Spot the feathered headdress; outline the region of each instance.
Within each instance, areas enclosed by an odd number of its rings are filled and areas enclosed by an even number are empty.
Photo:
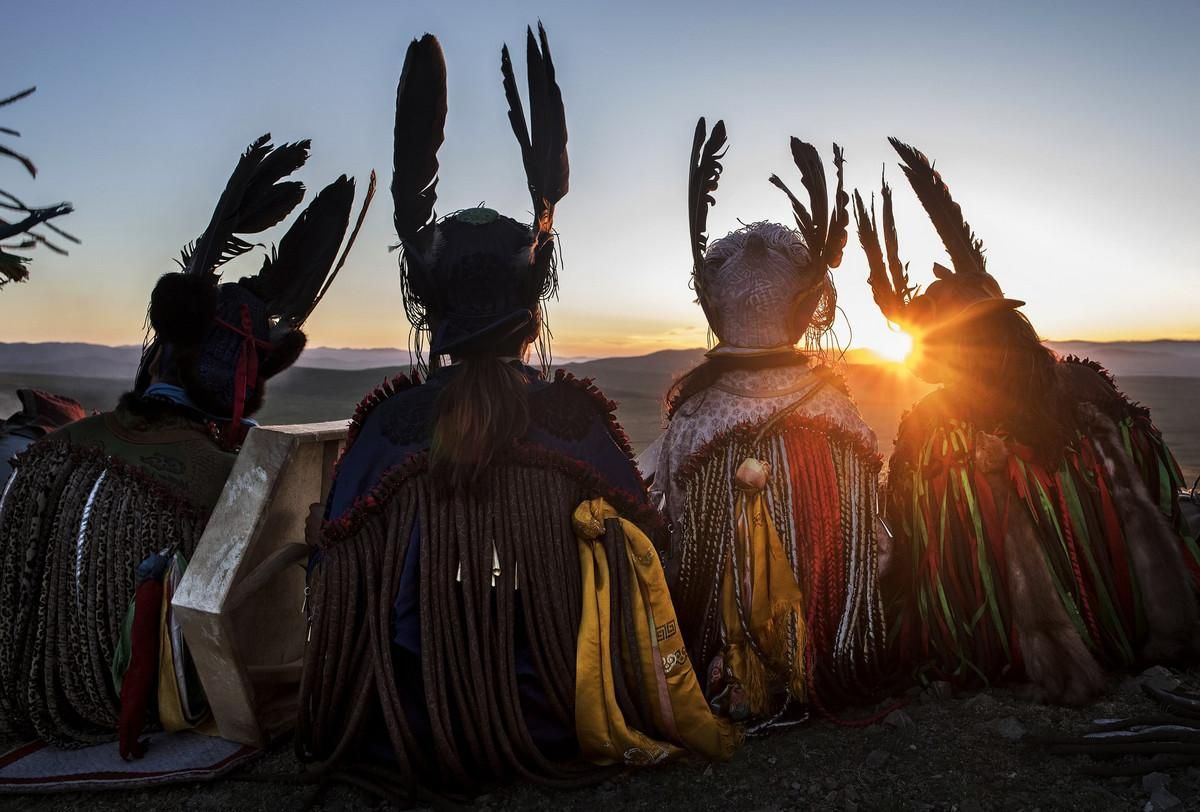
[[[907,329],[931,330],[944,328],[995,310],[1020,307],[1025,302],[1005,298],[998,283],[987,271],[982,242],[974,233],[940,175],[921,151],[894,138],[888,140],[903,160],[901,168],[918,197],[942,240],[951,261],[952,269],[935,262],[932,269],[936,279],[923,294],[909,282],[906,264],[900,261],[890,186],[883,180],[881,193],[884,248],[880,243],[873,201],[869,213],[859,192],[855,190],[855,216],[860,243],[868,259],[869,279],[875,301],[887,319]]]
[[[182,270],[161,276],[152,293],[148,318],[154,337],[148,337],[135,390],[142,392],[149,382],[149,362],[155,358],[178,375],[188,396],[204,411],[235,424],[255,409],[262,397],[262,382],[294,363],[306,341],[301,328],[342,267],[357,236],[375,190],[374,172],[353,232],[339,256],[355,194],[355,181],[343,175],[323,189],[288,229],[277,247],[270,250],[257,274],[233,284],[218,284],[222,266],[256,247],[248,238],[278,224],[293,211],[305,195],[302,182],[287,179],[308,160],[308,140],[274,147],[267,134],[254,141],[241,156],[203,233],[183,249],[178,260]]]
[[[446,112],[446,65],[441,46],[429,33],[409,45],[397,90],[393,188],[396,230],[402,246],[402,288],[406,314],[413,327],[418,358],[426,332],[430,334],[430,352],[435,360],[443,354],[482,350],[531,322],[541,302],[558,291],[553,222],[556,203],[568,192],[569,171],[565,112],[546,33],[539,22],[537,36],[527,28],[527,65],[530,114],[527,122],[507,45],[501,49],[502,84],[509,107],[509,119],[521,152],[533,209],[533,225],[522,225],[489,209],[467,209],[438,220],[434,212],[439,167],[437,152],[444,139]]]
[[[832,145],[838,180],[831,213],[824,167],[814,146],[793,137],[790,142],[791,153],[809,197],[809,207],[804,206],[776,174],[768,180],[787,195],[792,207],[797,231],[770,223],[753,224],[724,238],[708,250],[707,209],[714,204],[727,145],[725,123],[719,120],[709,135],[702,117],[695,130],[689,167],[688,195],[690,240],[693,261],[692,284],[709,323],[722,342],[712,354],[789,348],[800,333],[824,334],[831,324],[834,310],[831,287],[827,306],[802,325],[792,320],[798,302],[810,299],[817,290],[827,286],[828,271],[840,264],[847,239],[848,198],[843,185],[844,154],[838,145]],[[783,279],[767,260],[762,251],[787,258]],[[723,265],[737,255],[736,268],[713,267],[718,261]],[[756,285],[747,287],[747,274],[758,276]]]

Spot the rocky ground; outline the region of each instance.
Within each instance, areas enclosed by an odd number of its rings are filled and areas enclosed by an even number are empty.
[[[491,810],[689,809],[956,810],[1200,810],[1200,768],[1183,768],[1139,778],[1098,778],[1087,775],[1088,758],[1052,756],[1030,739],[1040,735],[1068,735],[1080,732],[1091,720],[1149,714],[1156,710],[1140,689],[1143,681],[1197,689],[1200,677],[1153,669],[1140,676],[1127,678],[1102,700],[1085,709],[1054,708],[1027,702],[1004,690],[958,696],[942,683],[910,696],[908,704],[879,724],[851,729],[821,721],[749,742],[729,764],[681,763],[653,770],[625,772],[589,790],[555,793],[524,785],[500,789],[476,799],[477,808]],[[0,807],[26,810],[85,809],[91,812],[133,809],[177,810],[283,810],[304,806],[309,789],[290,784],[252,782],[233,776],[212,784],[110,794],[0,797]],[[327,793],[315,809],[392,808],[350,788],[336,787]],[[296,768],[287,745],[282,746],[242,772],[242,778],[294,773]]]

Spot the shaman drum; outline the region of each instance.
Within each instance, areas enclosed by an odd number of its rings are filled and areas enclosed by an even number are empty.
[[[305,524],[311,503],[324,501],[331,483],[333,467],[347,436],[346,421],[252,428],[172,602],[221,737],[261,747],[293,724],[306,634],[305,603],[305,568],[310,550],[305,541]]]

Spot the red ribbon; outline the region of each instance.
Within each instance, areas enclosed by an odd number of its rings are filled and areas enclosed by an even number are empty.
[[[255,338],[250,310],[247,304],[243,303],[240,307],[241,324],[240,328],[220,319],[216,320],[218,324],[242,337],[242,346],[240,350],[234,380],[234,395],[231,419],[225,430],[225,440],[231,444],[236,444],[241,430],[246,398],[248,389],[258,386],[258,348],[270,349],[271,343]]]

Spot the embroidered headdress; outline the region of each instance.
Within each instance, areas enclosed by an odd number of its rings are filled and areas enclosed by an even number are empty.
[[[797,229],[767,222],[753,223],[707,246],[706,224],[708,207],[714,205],[726,142],[725,124],[719,120],[706,139],[706,120],[701,117],[696,128],[689,167],[689,222],[693,259],[692,283],[712,331],[720,342],[709,355],[751,355],[789,350],[804,336],[811,347],[831,328],[836,310],[836,294],[829,271],[840,264],[847,237],[849,199],[843,189],[843,152],[835,143],[833,150],[838,182],[831,213],[825,171],[815,147],[794,137],[790,140],[791,154],[809,195],[809,208],[800,202],[776,174],[768,180],[788,195]]]
[[[342,266],[357,235],[374,190],[374,174],[359,217],[339,259],[337,254],[346,232],[355,191],[354,180],[342,175],[318,194],[266,257],[258,274],[232,283],[219,283],[222,265],[256,247],[245,238],[279,224],[300,202],[305,193],[302,182],[284,180],[307,162],[309,141],[272,146],[269,133],[254,141],[240,158],[202,235],[184,248],[178,261],[182,270],[161,276],[152,293],[148,317],[152,333],[147,339],[134,390],[143,394],[150,383],[153,363],[160,377],[177,378],[190,401],[210,416],[229,420],[232,428],[261,406],[265,381],[295,363],[307,340],[301,329]]]
[[[565,113],[545,30],[539,23],[537,36],[527,28],[527,59],[530,118],[527,124],[507,46],[502,49],[501,70],[511,126],[519,144],[533,206],[534,222],[528,226],[485,207],[462,210],[438,220],[434,213],[439,166],[437,152],[443,140],[447,109],[445,60],[439,41],[429,33],[409,45],[397,92],[393,183],[395,227],[402,246],[401,271],[405,310],[414,332],[414,348],[420,364],[424,342],[428,339],[430,360],[435,366],[440,356],[485,353],[542,317],[541,304],[558,290],[553,220],[555,205],[567,193],[569,173]]]

